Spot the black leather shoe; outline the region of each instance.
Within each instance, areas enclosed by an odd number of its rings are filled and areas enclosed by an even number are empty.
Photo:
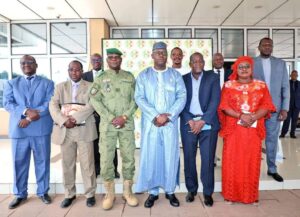
[[[296,139],[297,138],[293,133],[292,135],[291,133],[290,138]]]
[[[283,182],[284,181],[282,177],[277,173],[273,173],[267,172],[267,173],[270,177],[271,175],[273,179],[279,182]]]
[[[278,137],[280,138],[284,138],[286,136],[282,134]]]
[[[44,195],[39,197],[42,201],[42,202],[46,204],[50,204],[52,202],[51,198],[48,194],[44,194]]]
[[[120,174],[116,169],[115,174],[115,178],[118,179],[120,178]]]
[[[77,199],[76,198],[76,196],[71,197],[73,198],[66,198],[62,201],[61,206],[61,208],[66,208],[70,206],[72,204],[73,200]]]
[[[154,204],[155,201],[158,200],[159,196],[157,195],[150,194],[144,204],[144,207],[147,208],[151,208]]]
[[[9,205],[9,209],[15,209],[16,208],[27,200],[27,198],[19,198],[15,197],[11,203]]]
[[[180,204],[178,199],[176,198],[175,194],[165,194],[166,199],[168,199],[170,203],[170,205],[174,206],[175,207],[179,207]]]
[[[95,197],[89,197],[91,198],[87,198],[86,203],[87,206],[90,207],[94,206],[96,202]]]
[[[186,196],[186,202],[188,202],[189,203],[194,201],[194,197],[198,194],[195,192],[188,192],[188,194]]]
[[[212,207],[213,205],[213,201],[214,203],[212,196],[206,195],[204,195],[204,204],[209,207]]]

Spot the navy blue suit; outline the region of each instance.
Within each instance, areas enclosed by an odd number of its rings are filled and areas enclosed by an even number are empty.
[[[295,131],[297,126],[298,116],[299,118],[300,104],[300,81],[296,80],[294,84],[292,80],[290,80],[290,104],[287,119],[284,121],[281,133],[281,135],[285,135],[288,131],[290,123],[291,120],[291,128],[290,135],[295,135]]]
[[[184,155],[184,169],[186,186],[189,192],[198,192],[198,177],[196,167],[196,156],[198,143],[199,143],[201,158],[201,176],[200,176],[203,186],[203,191],[204,195],[211,195],[214,191],[214,160],[216,145],[212,143],[212,138],[215,134],[210,133],[213,131],[218,131],[220,127],[217,115],[217,110],[220,100],[220,89],[219,76],[212,71],[203,71],[203,76],[200,84],[199,93],[199,101],[203,115],[201,119],[205,121],[205,123],[211,125],[211,130],[205,130],[196,135],[190,132],[191,130],[188,121],[193,119],[194,115],[190,112],[190,108],[192,96],[192,82],[191,73],[184,75],[183,78],[187,92],[187,101],[184,109],[180,115],[180,126]]]
[[[27,186],[31,152],[32,150],[34,157],[35,171],[37,183],[37,195],[41,196],[47,193],[49,189],[50,165],[50,137],[52,130],[53,122],[48,109],[49,102],[54,90],[54,83],[48,79],[44,78],[40,76],[36,76],[33,80],[30,89],[24,76],[20,76],[6,82],[4,89],[3,100],[4,108],[10,113],[9,130],[9,135],[12,140],[13,163],[14,175],[14,186],[13,190],[16,197],[23,198],[27,198]],[[24,118],[23,113],[27,108],[39,110],[40,119],[33,121],[25,128],[20,128],[18,125],[21,119]]]

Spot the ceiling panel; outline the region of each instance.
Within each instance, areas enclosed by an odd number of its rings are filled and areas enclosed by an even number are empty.
[[[151,0],[132,0],[128,1],[122,0],[107,0],[107,2],[115,17],[119,26],[130,26],[135,25],[133,26],[144,25],[151,25],[152,20],[151,17],[152,6],[151,5]]]
[[[40,19],[40,17],[35,14],[20,3],[16,0],[8,0],[10,1],[4,0],[0,0],[0,6],[1,4],[0,10],[0,14],[6,17],[11,20],[17,20],[36,19]]]
[[[38,14],[45,19],[54,19],[58,18],[62,19],[67,18],[80,18],[74,10],[67,4],[65,0],[20,0],[23,4],[30,8]]]
[[[181,1],[183,0],[174,0],[171,2],[168,0],[154,0],[154,25],[186,25],[197,2],[197,0]]]
[[[116,26],[116,24],[112,15],[105,1],[106,0],[67,0],[72,7],[79,13],[82,18],[105,18],[111,27],[112,26]]]
[[[297,19],[300,19],[300,11],[299,13],[300,5],[300,1],[298,0],[289,0],[288,2],[268,16],[267,18],[258,23],[258,25],[269,26],[285,26],[290,25],[295,26],[299,26],[299,20],[297,23]],[[296,20],[296,24],[295,22]]]
[[[246,26],[254,25],[268,14],[285,2],[287,2],[287,0],[263,0],[265,1],[257,0],[247,0],[249,1],[245,1],[241,4],[239,6],[228,18],[223,24],[224,25],[248,25]]]

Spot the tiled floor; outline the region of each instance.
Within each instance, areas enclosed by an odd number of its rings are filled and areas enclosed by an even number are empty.
[[[8,195],[0,195],[0,217],[64,217],[94,217],[98,216],[105,217],[145,217],[149,216],[158,217],[300,217],[300,190],[276,190],[274,191],[261,191],[259,204],[257,206],[249,204],[237,204],[229,205],[224,202],[220,193],[215,193],[214,196],[215,201],[214,206],[209,208],[204,206],[201,194],[198,195],[193,203],[185,203],[185,193],[177,194],[181,204],[179,208],[171,207],[163,194],[160,194],[160,198],[156,201],[154,206],[150,209],[144,208],[143,203],[147,196],[147,194],[137,195],[141,204],[137,207],[130,207],[124,203],[120,195],[117,196],[114,206],[110,211],[104,211],[101,207],[101,203],[103,198],[103,194],[96,196],[97,202],[95,207],[89,208],[85,205],[85,197],[79,196],[69,208],[63,209],[59,207],[64,195],[52,195],[53,202],[49,205],[43,204],[36,196],[32,196],[23,204],[15,210],[10,210],[7,208],[9,203],[13,197]]]
[[[212,208],[203,207],[202,196],[200,192],[195,202],[190,204],[185,202],[185,194],[186,190],[184,182],[183,165],[183,158],[181,152],[180,186],[176,191],[181,203],[180,208],[172,208],[162,193],[152,209],[144,209],[143,203],[148,194],[137,195],[140,201],[140,205],[136,208],[128,207],[123,201],[120,193],[122,192],[122,178],[116,181],[117,200],[113,209],[109,211],[102,211],[101,204],[103,196],[103,186],[101,177],[97,179],[97,203],[96,207],[90,208],[86,207],[84,197],[79,195],[73,206],[67,209],[61,209],[59,205],[63,199],[63,192],[60,150],[59,146],[52,145],[51,162],[51,173],[50,177],[51,187],[50,193],[54,202],[50,205],[45,205],[34,195],[36,187],[35,184],[34,166],[30,167],[29,186],[28,190],[31,195],[25,204],[15,210],[10,210],[7,208],[9,203],[13,198],[12,194],[12,179],[13,181],[11,158],[10,139],[0,138],[0,169],[1,173],[0,178],[0,217],[9,216],[20,216],[24,217],[39,216],[47,216],[51,217],[60,216],[106,216],[104,217],[117,216],[183,216],[187,217],[192,216],[210,217],[215,216],[238,217],[242,216],[265,217],[300,217],[300,134],[298,130],[296,134],[299,139],[291,139],[288,137],[281,139],[281,144],[282,152],[278,154],[278,171],[286,180],[282,183],[276,182],[266,175],[266,171],[265,154],[262,154],[262,160],[260,182],[260,202],[258,206],[238,204],[230,205],[225,204],[220,193],[221,189],[221,161],[217,161],[217,166],[215,170],[216,178],[216,184],[214,197],[215,203]],[[80,170],[78,164],[77,175],[77,191],[80,195],[83,192],[82,180]],[[221,160],[222,154],[222,143],[220,139],[217,151],[217,155]],[[136,153],[136,168],[138,168],[139,160],[139,151],[137,148]],[[121,169],[121,160],[119,157],[119,172]],[[198,155],[198,169],[200,166],[199,153]],[[200,186],[199,192],[203,191]],[[284,160],[279,157],[284,156]]]

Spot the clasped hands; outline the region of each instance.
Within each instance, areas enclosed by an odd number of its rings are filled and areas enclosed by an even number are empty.
[[[38,110],[32,109],[27,109],[25,113],[26,117],[26,118],[20,120],[19,124],[17,125],[21,128],[25,128],[31,123],[29,122],[35,121],[39,119],[40,119],[40,115]]]
[[[118,116],[114,118],[111,122],[111,123],[115,128],[120,129],[124,127],[127,120],[127,117],[125,116]]]
[[[74,128],[76,125],[76,120],[71,116],[66,116],[68,117],[67,121],[63,124],[66,128],[71,129],[69,128]]]
[[[240,115],[240,124],[244,127],[251,127],[252,125],[256,120],[255,116],[252,114],[246,114],[244,113]]]
[[[199,134],[205,124],[205,121],[201,120],[189,120],[188,123],[191,129],[191,131],[190,132],[196,135]]]
[[[160,127],[164,126],[170,121],[169,116],[171,116],[171,114],[167,113],[164,113],[160,114],[154,118],[153,122],[156,127]]]

